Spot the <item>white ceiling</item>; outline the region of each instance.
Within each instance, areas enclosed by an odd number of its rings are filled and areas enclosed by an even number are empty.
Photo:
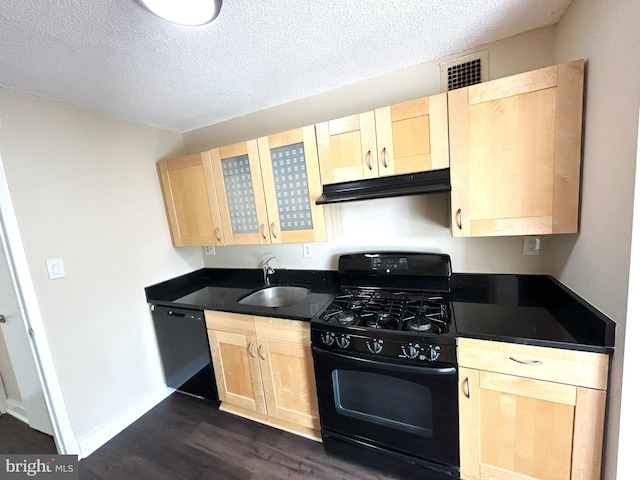
[[[202,27],[181,27],[164,22],[146,11],[137,0],[2,0],[0,7],[0,86],[106,113],[125,119],[182,132],[188,131],[399,70],[532,29],[557,23],[571,0],[225,0],[220,15],[212,24]]]

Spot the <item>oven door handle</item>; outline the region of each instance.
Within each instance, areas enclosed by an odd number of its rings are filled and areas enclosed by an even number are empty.
[[[364,366],[371,366],[377,369],[405,373],[410,373],[423,375],[440,376],[452,375],[457,373],[457,367],[439,367],[435,368],[430,366],[419,366],[401,365],[393,363],[385,363],[381,361],[349,356],[344,354],[326,351],[312,345],[312,351],[314,355],[334,358],[357,364]]]

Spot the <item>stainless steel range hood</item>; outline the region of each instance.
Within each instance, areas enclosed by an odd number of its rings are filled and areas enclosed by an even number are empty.
[[[323,194],[315,203],[319,205],[324,204],[410,195],[439,193],[451,191],[449,168],[416,173],[391,176],[327,185],[323,186]]]

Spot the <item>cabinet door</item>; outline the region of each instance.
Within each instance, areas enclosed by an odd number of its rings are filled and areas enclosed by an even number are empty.
[[[285,243],[326,241],[326,233],[323,207],[315,204],[322,192],[320,180],[315,131],[313,125],[257,139],[269,222],[269,232],[272,243]]]
[[[259,339],[260,345],[259,349],[260,363],[267,409],[269,415],[286,421],[317,430],[320,429],[317,399],[314,378],[313,364],[310,345]]]
[[[576,387],[569,385],[470,369],[462,367],[460,371],[460,433],[461,475],[465,480],[486,479],[511,479],[515,480],[534,479],[554,480],[567,479],[597,479],[600,475],[601,441],[605,396],[604,391]]]
[[[257,145],[257,141],[253,140],[210,150],[211,154],[216,188],[225,238],[227,245],[258,244],[269,244],[268,221]]]
[[[449,167],[448,123],[447,114],[447,94],[436,95],[381,108],[375,110],[377,145],[378,167],[379,175],[395,175],[419,172]]]
[[[316,125],[316,129],[320,167],[321,179],[323,185],[378,177],[378,163],[374,111],[324,122]]]
[[[255,338],[233,333],[212,330],[208,329],[208,333],[212,359],[217,384],[218,394],[221,401],[249,410],[265,414],[266,409],[257,352],[258,345]]]
[[[451,229],[454,236],[525,235],[577,232],[581,143],[584,62],[580,60],[455,90],[448,93],[452,196]]]
[[[192,246],[225,245],[220,214],[218,208],[212,168],[209,152],[204,153],[158,162],[157,168],[161,184],[172,240],[174,246]]]
[[[316,431],[320,430],[314,371],[310,345],[310,323],[269,317],[261,317],[255,316],[254,321],[256,335],[261,346],[259,352],[266,401],[269,415]]]

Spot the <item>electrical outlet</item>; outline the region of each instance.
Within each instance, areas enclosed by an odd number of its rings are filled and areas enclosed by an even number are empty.
[[[215,247],[213,246],[206,246],[204,247],[205,251],[205,255],[211,256],[209,255],[215,255]]]
[[[541,241],[539,236],[525,236],[524,238],[523,255],[528,256],[535,256],[539,255],[540,249]]]
[[[313,256],[312,244],[306,243],[304,244],[303,245],[303,256],[304,258],[308,258]]]

